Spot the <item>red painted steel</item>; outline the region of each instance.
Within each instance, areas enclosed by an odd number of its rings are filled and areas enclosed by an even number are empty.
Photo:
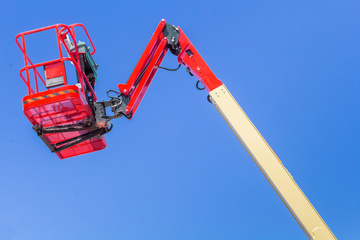
[[[183,64],[186,68],[190,70],[190,73],[194,75],[203,85],[206,89],[209,92],[222,85],[222,83],[215,75],[189,40],[181,29],[182,28],[178,27],[180,34],[179,39],[181,50],[180,54],[178,56],[178,60],[179,64]]]
[[[134,90],[130,93],[131,97],[131,99],[126,109],[126,114],[128,114],[132,112],[132,116],[134,114],[136,110],[147,90],[157,70],[157,68],[153,68],[157,65],[155,64],[161,62],[166,52],[164,49],[166,45],[167,41],[166,39],[163,39],[155,51],[154,55],[151,57],[145,72],[143,74],[142,79]]]
[[[166,25],[166,20],[161,20],[131,75],[126,84],[119,84],[118,87],[122,94],[130,97],[130,101],[126,109],[126,114],[134,115],[157,70],[156,66],[160,65],[168,49],[166,36],[163,36],[163,31]],[[181,50],[180,54],[178,56],[178,60],[179,64],[182,64],[204,85],[208,92],[222,85],[222,82],[217,78],[181,29],[179,26],[179,42]]]
[[[29,119],[33,126],[40,125],[44,127],[50,127],[58,125],[79,123],[85,119],[89,119],[93,116],[90,107],[86,104],[86,100],[82,97],[77,86],[72,85],[68,85],[51,90],[28,95],[23,98],[23,107],[25,116]],[[97,139],[91,139],[69,148],[61,151],[57,154],[60,159],[62,159],[87,153],[103,149],[106,147],[106,142],[104,137]],[[44,134],[44,137],[47,142],[52,145],[63,141],[89,132],[88,130],[81,131],[58,133]]]
[[[76,41],[75,34],[75,27],[82,27],[88,38],[93,50],[91,53],[92,56],[96,51],[95,47],[84,25],[80,24],[64,25],[63,23],[54,25],[37,29],[21,33],[16,36],[15,40],[18,46],[24,55],[25,67],[20,70],[20,76],[28,88],[28,94],[35,93],[35,92],[31,87],[29,72],[29,70],[33,70],[35,75],[39,77],[45,85],[44,80],[39,72],[36,68],[41,67],[45,65],[50,64],[57,62],[61,62],[62,64],[66,61],[70,62],[75,66],[76,70],[79,74],[79,80],[82,86],[83,86],[81,90],[85,95],[84,88],[86,84],[95,100],[98,100],[95,93],[84,73],[81,71],[80,62],[75,59],[79,59],[79,54]],[[56,30],[56,33],[58,44],[60,58],[53,60],[40,63],[36,64],[33,64],[27,54],[26,49],[25,40],[25,36],[41,32],[48,30]],[[70,51],[64,41],[67,34],[69,35],[71,39],[74,43],[75,47],[73,52]],[[61,44],[66,50],[69,57],[64,57],[63,52],[61,48]],[[38,89],[37,78],[35,78],[36,89]],[[26,73],[26,79],[23,75],[24,70]],[[22,44],[19,43],[19,37],[22,41]],[[65,79],[65,85],[67,85],[66,78]]]
[[[135,68],[129,78],[126,84],[120,84],[118,85],[120,92],[127,96],[132,89],[137,78],[146,65],[151,59],[154,53],[162,39],[163,38],[162,31],[166,24],[165,20],[161,20],[161,21],[153,34],[153,35],[143,53]]]
[[[47,79],[59,77],[64,75],[63,68],[62,69],[62,64],[59,62],[56,63],[44,65],[45,74],[45,78]]]
[[[93,113],[86,100],[85,93],[85,85],[89,89],[96,102],[97,99],[95,93],[88,80],[85,74],[81,69],[79,60],[79,55],[75,33],[75,27],[83,28],[92,47],[91,56],[95,53],[96,49],[85,27],[81,24],[64,25],[63,23],[21,33],[16,36],[16,42],[24,56],[25,67],[20,70],[20,75],[28,89],[28,95],[23,98],[23,108],[25,116],[29,119],[33,126],[51,127],[79,123],[87,119],[93,119]],[[35,64],[30,60],[25,43],[25,36],[41,32],[51,30],[56,31],[58,49],[60,58]],[[104,136],[96,139],[91,139],[56,153],[60,159],[66,158],[103,149],[107,146]],[[80,131],[43,134],[43,138],[47,145],[51,145],[88,133],[89,129]],[[81,88],[75,85],[68,85],[65,72],[65,61],[71,62],[78,73]],[[64,85],[53,89],[46,88],[45,78],[44,73],[49,78],[63,76],[64,80]],[[75,46],[74,50],[70,51],[64,41],[66,35],[69,35]],[[39,91],[39,78],[44,86],[47,90],[43,91]],[[31,83],[30,75],[30,71],[34,71],[34,81]],[[45,73],[39,72],[36,68],[46,68]],[[30,85],[35,86],[35,91]],[[22,44],[18,43],[20,38]],[[24,78],[23,72],[26,73]],[[65,47],[65,52],[62,51]],[[70,57],[63,57],[66,55]]]
[[[129,78],[126,84],[119,84],[118,87],[121,93],[126,96],[129,96],[131,100],[130,101],[126,109],[126,114],[131,114],[131,118],[135,114],[136,110],[147,90],[157,70],[154,66],[159,66],[167,50],[166,47],[166,38],[164,41],[162,32],[166,24],[165,20],[161,20],[140,59],[132,73]]]

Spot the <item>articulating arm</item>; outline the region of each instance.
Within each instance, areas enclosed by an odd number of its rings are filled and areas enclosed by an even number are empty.
[[[45,138],[43,134],[65,132],[69,132],[81,130],[89,130],[89,132],[72,139],[61,142],[53,146],[48,146],[53,152],[57,152],[92,138],[100,136],[110,131],[112,127],[110,123],[112,119],[124,116],[131,119],[136,111],[154,76],[168,49],[174,54],[178,56],[179,62],[183,64],[196,76],[196,71],[191,71],[191,62],[195,61],[195,56],[196,50],[190,50],[191,44],[180,28],[167,24],[163,19],[155,31],[149,43],[126,84],[119,84],[119,88],[120,92],[116,92],[111,90],[106,93],[111,100],[103,101],[98,101],[91,104],[95,117],[95,122],[93,118],[89,123],[83,124],[78,124],[49,128],[45,128],[38,126],[34,129],[41,138]],[[106,115],[106,109],[108,106],[113,113],[112,116]],[[187,65],[186,57],[192,59]],[[110,92],[116,93],[116,96],[109,96]],[[186,56],[181,53],[186,50]]]
[[[315,209],[270,147],[223,84],[215,76],[189,40],[180,28],[167,24],[163,19],[159,24],[127,83],[118,85],[120,92],[117,96],[112,98],[108,101],[95,103],[97,124],[100,125],[105,122],[105,127],[111,119],[123,116],[124,114],[127,118],[131,119],[135,112],[149,86],[167,51],[170,50],[174,55],[178,56],[178,62],[186,67],[190,74],[196,77],[203,85],[209,93],[210,99],[231,128],[235,134],[267,179],[306,234],[309,239],[336,239],[335,237]],[[105,107],[110,106],[115,116],[105,116]]]
[[[118,84],[119,91],[118,96],[112,98],[108,101],[95,103],[95,113],[97,124],[102,126],[103,122],[107,122],[114,118],[118,118],[124,115],[129,119],[133,117],[149,86],[156,73],[159,66],[168,50],[178,57],[178,62],[186,67],[189,73],[197,78],[209,92],[222,85],[221,81],[217,79],[200,55],[181,29],[182,28],[167,24],[165,20],[161,20],[140,59],[128,80],[127,84]],[[107,116],[105,112],[105,108],[110,106],[114,116]]]

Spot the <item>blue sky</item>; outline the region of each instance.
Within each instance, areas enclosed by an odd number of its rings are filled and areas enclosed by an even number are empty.
[[[36,135],[22,112],[21,98],[28,92],[17,73],[24,66],[22,54],[13,41],[17,33],[58,23],[82,23],[87,27],[97,49],[94,59],[99,66],[99,79],[96,91],[100,99],[105,98],[107,89],[116,89],[118,83],[125,83],[160,20],[164,18],[170,23],[181,27],[216,75],[227,87],[276,153],[338,239],[360,239],[360,156],[360,109],[360,1],[187,1],[175,2],[153,1],[9,1],[1,0],[0,68],[2,75],[0,86],[1,105],[0,198],[0,240],[81,240],[114,239],[135,240],[154,239],[158,240],[272,239],[307,239],[304,233],[213,106],[206,101],[206,91],[198,91],[195,87],[196,80],[190,77],[183,68],[176,72],[158,71],[133,120],[122,119],[114,120],[114,130],[106,136],[108,146],[105,150],[61,161],[45,145]],[[162,65],[168,67],[177,67],[176,58],[169,53]],[[45,49],[35,52],[34,58],[48,57],[49,53]],[[34,48],[48,45],[40,41],[34,43]]]

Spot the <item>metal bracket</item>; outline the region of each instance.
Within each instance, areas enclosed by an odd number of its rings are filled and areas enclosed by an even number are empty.
[[[107,133],[111,131],[112,125],[108,128],[108,126],[104,127],[99,127],[95,125],[93,121],[86,119],[81,122],[82,123],[74,124],[64,125],[48,127],[45,128],[40,125],[35,125],[33,128],[37,135],[41,138],[51,151],[56,153],[90,139],[93,138],[98,138]],[[50,143],[44,134],[81,131],[84,130],[91,130],[84,134],[53,144]]]
[[[54,144],[54,150],[51,152],[59,152],[67,148],[71,147],[80,143],[88,140],[92,138],[95,138],[100,137],[106,133],[111,131],[112,127],[112,124],[109,129],[107,128],[99,128],[85,134],[83,134],[79,136]]]
[[[117,118],[124,116],[130,119],[131,118],[131,114],[126,114],[126,108],[130,100],[130,97],[122,96],[116,96],[118,97],[113,97],[109,100],[107,101],[103,101],[95,102],[94,105],[96,124],[96,125],[100,127],[108,125],[112,119]],[[106,115],[106,108],[110,106],[110,109],[114,114],[111,116]]]
[[[178,56],[181,51],[180,45],[179,42],[179,29],[173,25],[166,23],[166,24],[163,30],[163,35],[164,39],[166,37],[168,42],[167,46],[171,52],[172,53],[177,56]]]

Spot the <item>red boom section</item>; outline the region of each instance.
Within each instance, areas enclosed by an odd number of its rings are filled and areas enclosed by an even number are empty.
[[[169,48],[169,44],[167,36],[164,36],[164,29],[167,24],[165,20],[161,20],[141,57],[126,84],[119,84],[118,87],[122,95],[131,98],[126,108],[126,114],[134,116],[138,106],[143,98],[157,70]],[[209,92],[222,85],[221,81],[217,78],[181,29],[180,27],[176,28],[179,34],[178,46],[182,50],[178,55],[178,62],[186,67],[192,75],[196,77],[203,85],[207,90]]]
[[[217,79],[215,75],[211,70],[193,45],[189,40],[179,26],[178,28],[180,32],[179,40],[181,51],[178,57],[178,62],[186,67],[190,72],[194,76],[201,82],[208,92],[209,92],[222,85],[222,82],[218,79]]]
[[[63,126],[81,123],[94,118],[93,113],[86,99],[86,94],[88,94],[96,101],[96,95],[89,81],[81,67],[79,59],[80,54],[78,50],[77,42],[75,36],[75,27],[79,27],[84,30],[93,49],[91,56],[96,50],[86,29],[82,24],[76,24],[68,25],[58,24],[55,25],[21,33],[16,36],[16,42],[24,55],[25,67],[20,70],[20,76],[28,88],[28,95],[23,98],[23,107],[24,113],[34,127],[40,126],[44,128],[49,127]],[[48,31],[55,31],[57,39],[57,46],[59,54],[59,58],[52,60],[35,64],[30,60],[25,43],[25,38],[32,34]],[[104,137],[95,139],[90,139],[60,151],[56,153],[60,159],[66,158],[78,155],[103,149],[107,146]],[[44,134],[40,136],[47,146],[53,151],[53,146],[62,147],[61,143],[87,133],[91,130],[80,130],[78,131],[64,132]],[[65,62],[71,62],[74,66],[77,72],[79,85],[68,85],[68,80],[66,74]],[[65,41],[67,36],[71,36],[69,40],[73,42],[74,48],[70,50]],[[42,71],[37,70],[42,67]],[[89,93],[86,93],[86,88]]]
[[[119,84],[118,87],[121,93],[126,96],[130,96],[130,101],[126,108],[126,114],[134,115],[152,80],[156,73],[157,69],[155,66],[159,66],[165,55],[167,51],[166,45],[167,43],[167,39],[163,37],[163,30],[166,24],[165,20],[162,20],[159,24],[154,33],[141,57],[126,84]]]

